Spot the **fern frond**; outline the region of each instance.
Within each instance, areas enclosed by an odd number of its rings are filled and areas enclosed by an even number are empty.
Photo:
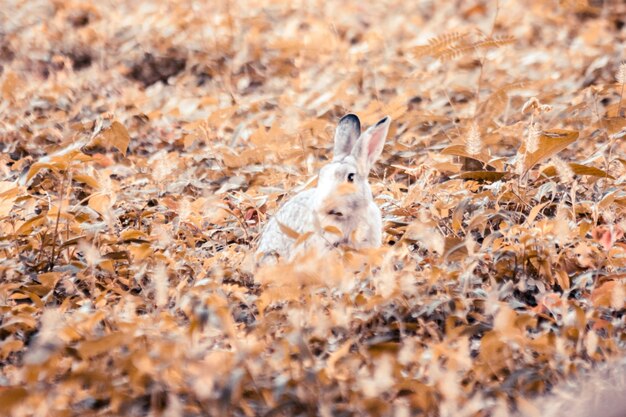
[[[429,39],[429,40],[427,45],[422,45],[418,46],[413,49],[413,53],[416,57],[420,57],[428,55],[434,55],[456,43],[461,41],[466,38],[469,34],[468,33],[455,32],[451,33],[445,34]]]
[[[447,48],[434,55],[443,62],[472,52],[481,49],[492,48],[496,48],[513,43],[516,39],[510,35],[505,37],[493,37],[466,44],[454,45]]]

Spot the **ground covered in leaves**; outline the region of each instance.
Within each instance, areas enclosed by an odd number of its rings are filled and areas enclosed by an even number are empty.
[[[0,11],[0,415],[336,416],[371,415],[505,416],[517,409],[532,414],[532,398],[550,391],[557,383],[622,354],[625,346],[626,248],[623,237],[626,190],[625,148],[624,55],[626,7],[621,1],[295,1],[81,1],[7,0]],[[314,182],[316,171],[329,159],[334,124],[346,112],[356,112],[367,126],[387,114],[394,118],[385,150],[369,181],[384,217],[384,248],[357,252],[341,247],[322,260],[312,257],[255,271],[251,257],[262,225],[285,199]]]

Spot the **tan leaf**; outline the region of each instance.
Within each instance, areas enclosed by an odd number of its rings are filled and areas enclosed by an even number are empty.
[[[568,275],[566,271],[562,269],[555,271],[556,277],[556,279],[558,283],[563,290],[566,290],[570,288],[570,280]]]
[[[72,176],[72,180],[86,184],[91,187],[95,189],[99,189],[100,185],[98,181],[98,180],[91,176],[83,173],[77,173]]]
[[[539,204],[532,208],[526,220],[526,225],[528,226],[532,225],[532,224],[540,212],[549,202]]]
[[[459,174],[459,178],[466,179],[481,181],[488,181],[493,182],[498,181],[505,177],[508,173],[507,172],[493,171],[467,171]]]
[[[577,140],[580,132],[558,129],[549,130],[543,131],[540,137],[537,151],[527,154],[524,160],[524,166],[526,172],[538,163],[555,155]],[[525,153],[525,144],[522,144],[519,150],[520,155],[521,154]]]
[[[36,228],[40,226],[46,222],[46,216],[42,214],[41,215],[35,216],[26,221],[20,226],[16,232],[16,235],[25,235],[30,233]]]
[[[84,359],[88,359],[111,351],[122,344],[126,340],[126,336],[120,332],[115,332],[98,339],[83,341],[77,346],[78,354]]]
[[[280,301],[291,301],[299,299],[302,294],[301,290],[295,286],[287,285],[284,286],[267,288],[263,292],[259,298],[257,302],[258,310],[262,314],[266,307],[275,302]]]
[[[625,292],[624,288],[626,284],[616,280],[612,280],[604,283],[592,291],[591,296],[591,301],[595,307],[609,307],[613,305],[620,308],[624,306],[624,300]],[[616,299],[614,293],[618,295],[621,299]]]
[[[4,415],[11,415],[10,411],[17,405],[22,403],[28,396],[28,391],[26,388],[18,387],[0,387],[0,412]]]
[[[276,220],[277,224],[278,224],[281,231],[289,237],[295,240],[296,240],[300,237],[300,233],[299,233],[293,229],[286,225]]]
[[[295,245],[297,246],[301,244],[310,238],[314,233],[313,231],[309,231],[300,235],[297,239]]]
[[[603,125],[607,130],[610,135],[617,133],[621,131],[626,128],[626,118],[622,117],[609,117],[604,119],[603,120],[601,126]]]
[[[127,149],[130,141],[130,136],[124,125],[117,121],[113,121],[110,127],[102,130],[91,142],[88,146],[102,146],[108,149],[112,147],[116,149],[125,156],[126,156]]]
[[[128,249],[135,261],[141,261],[147,258],[153,254],[153,249],[149,243],[143,243],[141,244],[131,244]]]
[[[334,226],[330,225],[326,226],[323,229],[325,232],[333,234],[337,236],[343,236],[343,235],[342,231],[338,228]]]
[[[101,194],[93,194],[89,199],[88,206],[97,212],[102,215],[108,211],[111,207],[111,198],[109,195]]]
[[[42,162],[36,162],[30,166],[29,170],[27,174],[26,179],[27,182],[31,180],[37,173],[43,169],[49,169],[55,171],[57,171],[64,168],[59,166],[59,164],[50,163]]]
[[[452,145],[445,148],[441,151],[442,154],[458,156],[475,159],[487,165],[491,158],[484,150],[478,154],[472,155],[467,152],[464,145]]]
[[[5,341],[0,342],[0,359],[4,360],[12,353],[21,350],[25,344],[20,340],[18,340],[11,337],[6,339]]]
[[[594,167],[586,166],[581,164],[573,163],[568,164],[572,170],[574,174],[579,175],[583,175],[601,177],[607,177],[611,179],[615,179],[605,171],[601,169]],[[554,166],[550,166],[541,171],[542,175],[549,177],[553,177],[557,176],[557,171]]]
[[[50,290],[54,288],[61,277],[61,273],[59,272],[48,272],[50,273],[45,273],[39,274],[37,278],[40,283],[47,289]]]
[[[139,230],[133,229],[128,229],[121,232],[120,236],[120,240],[123,241],[135,241],[140,240],[145,241],[149,240],[149,237],[143,232]]]
[[[2,92],[2,96],[7,100],[11,100],[15,98],[15,93],[23,86],[24,82],[15,72],[8,71],[5,75],[0,90]]]
[[[0,218],[7,216],[11,212],[14,203],[17,198],[19,190],[15,183],[6,181],[0,181]]]

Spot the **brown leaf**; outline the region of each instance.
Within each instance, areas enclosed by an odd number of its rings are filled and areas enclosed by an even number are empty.
[[[479,154],[473,155],[469,154],[466,150],[464,145],[452,145],[445,148],[441,151],[442,154],[449,155],[459,156],[467,158],[475,159],[482,162],[487,165],[491,158],[484,150]]]

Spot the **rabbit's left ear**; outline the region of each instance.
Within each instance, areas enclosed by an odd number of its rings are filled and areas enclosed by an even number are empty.
[[[349,155],[361,133],[360,121],[357,115],[351,114],[347,114],[341,118],[336,129],[334,139],[334,148],[333,152],[334,156],[334,160],[340,160]]]
[[[360,171],[366,175],[370,170],[372,166],[377,160],[381,154],[383,149],[385,140],[387,136],[391,120],[390,116],[386,116],[362,134],[352,151],[352,154],[356,160]]]

